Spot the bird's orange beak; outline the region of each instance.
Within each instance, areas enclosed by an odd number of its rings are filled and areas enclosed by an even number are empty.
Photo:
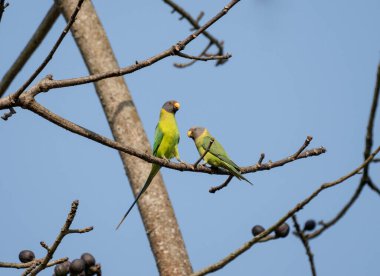
[[[192,133],[192,131],[190,129],[187,133],[187,136],[190,137],[191,137]]]
[[[174,108],[177,110],[181,109],[180,108],[180,104],[177,102],[174,103]]]

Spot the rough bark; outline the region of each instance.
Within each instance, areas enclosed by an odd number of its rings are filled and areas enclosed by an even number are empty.
[[[192,271],[191,265],[185,247],[174,212],[161,176],[158,174],[146,193],[139,202],[139,208],[160,275],[189,275]],[[95,82],[95,87],[114,137],[116,141],[143,151],[150,150],[150,146],[126,83],[122,77],[116,77]],[[86,1],[78,15],[77,19],[72,28],[72,33],[90,73],[97,73],[119,68],[108,39],[94,8],[90,1]],[[121,158],[131,186],[135,196],[141,188],[152,165],[128,154],[120,153]],[[70,16],[78,0],[55,0],[67,20]]]

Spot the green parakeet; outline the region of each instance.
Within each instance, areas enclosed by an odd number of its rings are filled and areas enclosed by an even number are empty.
[[[209,146],[212,137],[214,140],[209,150],[203,158],[205,162],[214,167],[219,167],[223,168],[227,170],[234,176],[241,180],[243,179],[252,185],[253,184],[240,173],[240,167],[232,161],[222,146],[215,138],[211,136],[207,129],[202,127],[194,127],[189,129],[187,133],[188,137],[193,139],[201,157]]]
[[[179,110],[180,104],[176,101],[167,101],[162,107],[160,114],[158,123],[155,130],[155,133],[153,149],[153,155],[160,158],[166,159],[170,159],[174,157],[180,162],[181,162],[178,150],[178,145],[180,138],[179,132],[176,121],[175,117],[175,113]],[[116,229],[118,229],[130,212],[141,196],[146,190],[149,186],[154,177],[160,169],[162,167],[156,164],[152,164],[152,167],[149,175],[143,187],[136,197],[134,201],[125,214]]]

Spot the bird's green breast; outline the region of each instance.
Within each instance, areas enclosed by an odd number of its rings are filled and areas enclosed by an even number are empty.
[[[157,152],[157,157],[165,157],[169,159],[174,157],[174,150],[179,141],[179,132],[177,124],[175,118],[174,114],[168,112],[164,110],[161,110],[160,118],[158,127],[159,127],[163,134],[163,138]]]

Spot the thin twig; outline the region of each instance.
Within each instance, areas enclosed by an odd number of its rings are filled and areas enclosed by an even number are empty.
[[[0,21],[1,21],[3,13],[6,7],[7,8],[9,5],[9,3],[5,3],[5,0],[0,0]]]
[[[316,271],[314,260],[314,257],[309,244],[308,239],[305,238],[303,231],[302,232],[296,216],[295,213],[292,217],[292,218],[297,235],[300,239],[302,243],[306,250],[306,253],[308,257],[312,273],[313,276],[317,276]]]
[[[78,3],[71,17],[66,26],[51,50],[48,55],[41,64],[25,83],[17,90],[14,96],[15,100],[19,98],[19,97],[24,91],[34,80],[41,72],[46,66],[52,58],[54,54],[60,45],[66,35],[75,21],[76,16],[80,10],[84,0],[78,0]]]
[[[308,144],[309,145],[313,138],[312,136],[307,136],[307,137],[304,143],[299,149],[291,158],[297,158],[302,151],[307,148]]]
[[[36,259],[32,261],[25,263],[16,263],[0,262],[0,267],[4,268],[8,268],[23,269],[28,268],[32,266],[36,263],[40,263],[45,259],[43,258],[39,259]],[[68,260],[68,259],[66,256],[65,258],[61,258],[50,262],[46,265],[46,267],[50,267],[64,262]]]
[[[228,59],[232,57],[232,55],[227,53],[226,55],[212,55],[204,57],[200,56],[194,56],[185,54],[181,52],[179,52],[175,54],[181,57],[189,59],[202,61],[217,60],[224,59],[224,60]]]
[[[371,178],[369,178],[367,182],[368,188],[369,186],[372,190],[373,191],[379,195],[380,197],[380,191],[379,187],[376,186],[373,182]]]
[[[233,175],[231,175],[229,176],[228,177],[225,182],[218,186],[212,187],[209,189],[210,194],[211,193],[215,193],[215,192],[220,190],[227,186],[232,179],[233,177]]]
[[[351,197],[350,199],[336,215],[330,220],[326,222],[322,221],[320,223],[321,227],[318,229],[304,236],[308,239],[312,239],[317,237],[323,233],[323,232],[331,227],[337,223],[347,212],[353,205],[359,197],[365,185],[365,183],[361,181],[354,193]]]
[[[205,156],[209,151],[211,147],[214,142],[214,138],[211,138],[208,146],[204,152],[199,158],[193,165],[194,168],[197,168],[198,165]]]
[[[34,276],[47,267],[48,262],[52,259],[55,252],[65,236],[72,233],[84,233],[92,230],[92,227],[88,228],[84,228],[86,229],[90,229],[88,231],[80,230],[70,230],[70,227],[75,217],[79,202],[80,201],[76,200],[72,202],[71,209],[68,215],[65,223],[56,239],[51,247],[47,246],[46,244],[41,242],[41,244],[46,250],[47,248],[47,253],[45,257],[40,264],[30,271],[30,275]]]
[[[265,153],[261,153],[260,156],[260,157],[257,164],[260,165],[261,165],[265,157]],[[298,153],[297,158],[299,155]]]
[[[56,21],[60,13],[57,5],[54,2],[51,7],[40,24],[37,29],[24,48],[16,60],[10,68],[5,74],[1,80],[0,85],[0,98],[4,94],[9,86],[20,71],[44,39]]]
[[[204,14],[202,11],[196,19],[195,19],[187,12],[184,9],[174,2],[170,0],[163,0],[165,3],[172,7],[174,11],[178,12],[181,16],[181,18],[185,18],[192,26],[191,30],[198,30],[201,28],[199,23],[202,18]],[[223,55],[224,51],[223,42],[218,40],[208,32],[203,32],[203,34],[209,41],[208,47],[207,45],[207,50],[203,51],[198,57],[202,57],[212,45],[215,45],[218,49],[216,55]],[[188,66],[196,62],[196,60],[195,60],[190,63],[181,65],[176,63],[174,65],[177,67],[183,68]],[[218,65],[222,65],[227,60],[217,60],[219,61],[215,64]]]
[[[187,63],[174,63],[173,65],[178,68],[185,68],[192,65],[193,64],[198,60],[193,60]],[[211,47],[213,44],[210,42],[205,48],[199,55],[198,57],[203,57]]]
[[[349,173],[332,182],[325,183],[322,185],[309,196],[299,203],[285,215],[281,218],[274,224],[263,232],[256,236],[252,239],[244,244],[239,248],[231,253],[227,256],[221,260],[195,273],[191,274],[191,276],[198,276],[205,275],[218,270],[222,268],[226,265],[231,262],[261,240],[263,238],[267,236],[272,232],[279,226],[292,216],[299,211],[316,197],[324,190],[335,186],[345,181],[355,175],[371,162],[380,150],[379,146],[369,157],[367,160],[358,167]]]
[[[1,117],[2,119],[6,121],[7,120],[14,114],[16,113],[16,112],[13,107],[9,107],[9,112],[4,113]]]

